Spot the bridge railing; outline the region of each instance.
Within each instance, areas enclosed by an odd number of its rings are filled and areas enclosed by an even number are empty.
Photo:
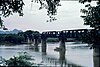
[[[66,38],[64,39],[69,38],[85,38],[87,36],[84,36],[88,34],[88,32],[92,31],[89,29],[77,29],[75,30],[69,30],[55,31],[50,31],[42,32],[41,37],[40,35],[41,39],[54,38]]]

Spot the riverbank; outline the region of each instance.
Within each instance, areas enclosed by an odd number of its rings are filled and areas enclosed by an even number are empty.
[[[1,40],[0,45],[6,45],[4,44],[8,45],[12,45],[21,44],[28,44],[28,42],[12,42],[2,41]],[[59,39],[57,38],[48,38],[47,41],[49,43],[55,42],[59,42]],[[33,41],[32,43],[34,43]],[[31,44],[31,43],[30,42],[30,44]]]
[[[16,45],[14,43],[6,42],[0,42],[0,45],[7,45],[5,46],[9,45],[7,46],[12,45]]]

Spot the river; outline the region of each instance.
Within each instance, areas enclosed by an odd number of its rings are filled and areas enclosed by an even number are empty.
[[[59,47],[59,43],[47,43],[47,49],[46,54],[43,54],[41,51],[41,44],[39,44],[39,45],[35,50],[34,47],[32,45],[26,44],[21,45],[7,46],[3,46],[5,45],[0,46],[0,56],[2,56],[4,58],[8,59],[14,56],[18,55],[18,52],[27,52],[34,57],[35,60],[33,61],[36,63],[40,64],[40,63],[47,66],[56,66],[54,67],[59,66],[60,66],[64,67],[62,66],[69,67],[93,67],[93,50],[90,50],[89,47],[86,46],[89,44],[82,44],[78,43],[80,44],[73,42],[67,42],[65,43],[66,47],[66,51],[62,52],[58,52],[53,50],[57,47]]]

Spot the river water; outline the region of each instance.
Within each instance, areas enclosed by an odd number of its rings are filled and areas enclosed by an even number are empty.
[[[50,67],[54,66],[57,67],[55,66],[59,67],[57,66],[61,67],[65,66],[66,67],[93,67],[93,50],[90,50],[89,47],[86,46],[89,44],[80,44],[73,42],[67,42],[65,43],[66,47],[66,51],[58,52],[59,51],[55,51],[53,50],[57,47],[59,47],[59,43],[47,43],[47,47],[46,51],[47,50],[45,54],[41,52],[41,44],[39,44],[39,45],[35,50],[34,46],[27,44],[20,45],[8,46],[0,46],[0,56],[2,56],[4,58],[8,59],[14,56],[18,55],[18,52],[27,52],[34,57],[35,60],[34,61],[35,63],[42,64],[46,66],[52,66]]]

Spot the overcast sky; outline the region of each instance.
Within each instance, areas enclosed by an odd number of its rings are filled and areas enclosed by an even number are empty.
[[[49,22],[49,23],[45,21],[49,18],[48,17],[47,14],[46,9],[38,10],[39,8],[39,4],[31,4],[31,1],[29,0],[25,0],[24,12],[24,16],[23,17],[19,17],[18,14],[14,14],[14,15],[7,18],[3,18],[5,26],[8,27],[9,30],[12,30],[16,28],[17,29],[23,30],[24,31],[29,30],[33,30],[37,31],[35,30],[42,32],[42,31],[55,30],[65,30],[70,29],[85,28],[90,28],[82,24],[84,23],[81,17],[80,18],[81,13],[80,15],[80,9],[83,8],[84,5],[83,5],[79,3],[77,2],[79,1],[61,1],[61,5],[63,6],[58,7],[57,17],[56,15],[57,20],[53,22]]]

